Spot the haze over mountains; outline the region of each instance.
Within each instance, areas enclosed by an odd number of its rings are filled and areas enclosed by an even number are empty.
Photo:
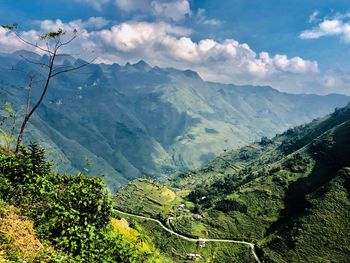
[[[39,110],[25,136],[27,140],[35,139],[43,143],[63,171],[84,170],[87,174],[104,175],[109,186],[114,189],[132,179],[143,176],[157,177],[171,173],[178,169],[193,168],[212,159],[226,149],[234,149],[265,136],[270,137],[290,127],[310,121],[348,103],[350,98],[344,95],[331,95],[325,96],[282,93],[270,87],[240,86],[206,82],[195,72],[190,70],[182,71],[171,68],[152,67],[143,61],[135,64],[117,65],[93,64],[74,74],[66,74],[52,82],[43,106]],[[8,101],[16,105],[23,105],[26,97],[27,78],[20,72],[0,70],[0,93],[1,103]],[[36,54],[22,51],[12,54],[0,54],[0,66],[8,68],[10,64],[18,69],[33,70],[40,76],[39,69],[21,59],[20,54],[37,59],[46,60]],[[58,62],[67,65],[78,65],[83,62],[68,56]],[[35,97],[42,86],[38,85],[33,91]]]

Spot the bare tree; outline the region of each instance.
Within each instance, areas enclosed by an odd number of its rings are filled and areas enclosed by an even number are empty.
[[[19,131],[16,144],[15,153],[18,153],[20,145],[22,144],[24,131],[31,117],[41,104],[46,94],[52,80],[54,78],[62,74],[80,69],[92,63],[94,61],[85,62],[78,66],[58,65],[55,63],[57,58],[61,56],[69,56],[69,55],[61,53],[62,48],[68,45],[77,38],[77,30],[72,31],[73,35],[65,41],[61,40],[66,33],[63,29],[59,29],[56,31],[52,31],[42,35],[38,38],[44,43],[42,45],[29,41],[22,37],[18,30],[18,26],[16,24],[12,25],[1,25],[5,29],[14,32],[18,39],[29,46],[45,54],[49,57],[48,62],[39,61],[20,55],[27,62],[45,69],[43,85],[39,99],[34,103],[32,109],[31,106],[32,92],[33,86],[36,81],[35,76],[30,76],[28,87],[28,93],[24,118]]]

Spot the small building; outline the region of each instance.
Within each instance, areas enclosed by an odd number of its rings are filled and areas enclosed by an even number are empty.
[[[205,247],[206,240],[204,239],[200,239],[202,238],[198,239],[197,243],[199,247]]]
[[[202,219],[202,216],[199,214],[195,214],[193,217],[198,220]]]
[[[174,220],[174,217],[173,216],[169,216],[168,219],[168,221]]]
[[[202,257],[200,254],[191,253],[188,253],[186,256],[187,260],[191,260],[195,261],[203,258]]]
[[[180,211],[181,210],[185,209],[185,204],[180,204],[179,207]]]

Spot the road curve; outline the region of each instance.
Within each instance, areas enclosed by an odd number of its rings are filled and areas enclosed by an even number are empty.
[[[159,220],[148,217],[143,216],[125,212],[119,210],[114,208],[114,211],[120,214],[146,220],[155,222],[156,223],[162,227],[163,229],[171,234],[176,236],[182,239],[192,242],[198,242],[198,239],[192,238],[175,232],[167,227],[160,221]],[[202,240],[206,242],[229,243],[234,243],[248,245],[251,249],[253,255],[256,261],[256,262],[261,263],[255,251],[255,245],[252,243],[244,241],[237,240],[223,239],[208,239],[203,238],[199,239]]]

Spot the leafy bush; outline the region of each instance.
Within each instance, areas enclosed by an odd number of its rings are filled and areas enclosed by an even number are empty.
[[[48,241],[57,248],[65,252],[67,256],[54,252],[50,257],[52,262],[155,262],[154,253],[150,251],[140,251],[133,243],[123,239],[121,235],[113,231],[110,225],[112,213],[112,205],[110,197],[103,181],[99,178],[87,177],[82,174],[61,176],[51,172],[51,165],[45,159],[45,153],[43,149],[32,143],[28,148],[21,148],[19,155],[7,154],[0,154],[0,197],[8,203],[20,208],[22,214],[31,218],[34,222],[40,239]]]
[[[294,155],[290,158],[284,163],[284,167],[291,171],[291,172],[300,173],[305,172],[307,168],[309,163],[310,163],[310,159],[298,153]]]
[[[236,200],[229,199],[225,199],[216,203],[216,204],[215,208],[220,211],[227,213],[233,211],[238,211],[242,213],[247,213],[247,206],[244,204]]]

